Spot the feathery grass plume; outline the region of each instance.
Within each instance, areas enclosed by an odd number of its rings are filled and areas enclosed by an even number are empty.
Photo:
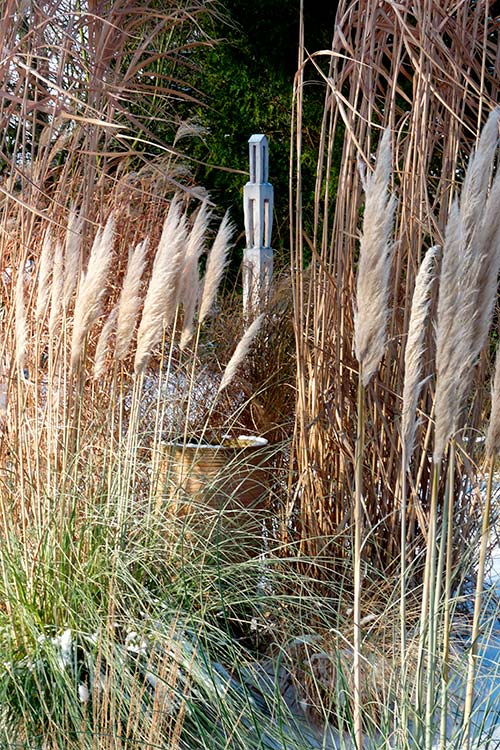
[[[454,201],[451,207],[446,228],[440,275],[436,332],[436,379],[435,416],[436,422],[434,448],[434,459],[436,463],[441,460],[448,439],[452,433],[455,420],[456,398],[456,382],[453,370],[455,363],[454,355],[458,345],[461,356],[465,355],[459,341],[456,341],[457,323],[460,319],[459,313],[460,281],[463,260],[462,247],[462,229],[460,213],[457,201]]]
[[[180,343],[180,347],[183,351],[193,336],[194,324],[193,326],[195,312],[199,297],[200,289],[198,262],[204,248],[204,239],[210,215],[207,204],[203,203],[199,209],[189,237],[179,291],[179,301],[183,306],[184,316]]]
[[[199,325],[201,325],[210,311],[214,303],[218,288],[228,261],[227,255],[231,245],[230,244],[234,231],[234,226],[230,221],[229,214],[227,211],[221,223],[210,253],[208,257],[206,271],[203,282],[203,291],[200,305],[199,320]]]
[[[463,265],[464,281],[464,309],[463,313],[465,322],[471,321],[469,338],[471,347],[469,375],[459,384],[461,407],[466,398],[473,365],[485,343],[489,332],[494,305],[497,298],[497,284],[500,265],[500,173],[498,169],[488,194],[488,185],[496,149],[498,145],[500,109],[496,108],[490,114],[481,134],[477,150],[471,159],[465,178],[461,196],[461,214],[465,261]]]
[[[500,112],[500,108],[495,108],[490,114],[487,121],[482,130],[476,151],[472,152],[464,179],[461,195],[461,208],[464,242],[468,246],[481,221],[484,212],[485,202],[494,156],[498,142],[498,125]]]
[[[141,302],[140,289],[141,291],[142,278],[146,264],[146,253],[149,241],[146,239],[137,245],[134,251],[130,255],[127,270],[123,284],[119,302],[117,323],[115,355],[118,360],[122,360],[127,356],[132,339]]]
[[[56,332],[60,317],[64,280],[64,264],[63,247],[61,243],[57,241],[55,249],[52,278],[51,301],[49,319],[49,334],[52,338]]]
[[[386,129],[382,138],[378,152],[376,168],[372,175],[366,178],[365,191],[365,206],[358,268],[354,335],[355,341],[355,356],[362,366],[363,378],[363,386],[367,385],[375,373],[383,356],[386,340],[386,330],[388,311],[387,298],[394,243],[390,240],[396,204],[395,196],[388,196],[392,155],[390,130]]]
[[[113,331],[118,314],[118,305],[115,306],[109,315],[103,327],[96,347],[94,368],[93,375],[94,380],[98,379],[104,373],[106,364],[106,357],[110,337]]]
[[[52,234],[50,226],[45,233],[40,258],[35,314],[35,318],[38,322],[44,317],[48,304],[50,293],[50,284],[54,255],[54,249],[52,239]]]
[[[252,322],[237,345],[235,350],[226,367],[222,378],[218,388],[218,393],[222,392],[233,380],[239,367],[247,355],[254,340],[262,324],[264,317],[264,313],[262,313]]]
[[[450,212],[446,228],[438,303],[436,349],[436,369],[437,373],[435,403],[436,426],[434,452],[434,462],[441,461],[448,440],[457,429],[467,399],[476,360],[486,342],[496,297],[498,272],[500,267],[500,174],[498,172],[488,195],[488,179],[477,174],[479,168],[489,176],[498,138],[499,110],[494,110],[490,115],[466,174],[460,205],[455,201]]]
[[[433,246],[427,252],[417,274],[411,309],[407,341],[405,349],[405,373],[403,390],[402,413],[402,442],[405,459],[404,472],[408,469],[413,451],[417,424],[416,412],[422,385],[421,375],[425,338],[433,284],[435,279],[435,261],[439,250],[439,246]]]
[[[138,331],[136,353],[134,363],[134,369],[137,374],[143,373],[153,348],[160,342],[164,327],[170,323],[175,312],[180,271],[187,237],[186,218],[181,212],[181,206],[176,195],[171,203],[153,265],[151,280],[145,298],[141,320]]]
[[[473,318],[473,329],[471,333],[471,341],[476,344],[476,356],[485,343],[489,332],[493,310],[497,299],[498,274],[500,266],[500,170],[497,170],[492,186],[484,207],[482,220],[479,226],[478,236],[473,241],[476,246],[481,248],[482,252],[477,254],[475,266],[475,287],[477,291],[477,298],[475,314]]]
[[[18,270],[15,292],[15,333],[16,365],[22,375],[26,357],[27,335],[27,322],[26,309],[24,297],[25,271],[24,263]]]
[[[115,227],[114,217],[111,213],[103,231],[98,231],[92,247],[86,273],[82,274],[75,305],[74,316],[74,323],[71,346],[71,366],[74,371],[80,362],[83,351],[84,340],[89,330],[101,313],[103,299],[106,292],[106,283],[112,258]]]
[[[71,209],[69,217],[65,240],[63,305],[63,309],[66,310],[70,302],[74,290],[76,286],[81,267],[81,246],[82,238],[83,218],[78,216],[74,210]]]

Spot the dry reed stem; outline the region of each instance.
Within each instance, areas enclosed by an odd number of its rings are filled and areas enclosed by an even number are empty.
[[[235,350],[226,367],[222,378],[218,388],[218,393],[221,393],[224,389],[228,387],[234,378],[239,367],[245,359],[256,336],[262,324],[265,315],[262,313],[252,322],[237,345]]]
[[[15,339],[16,363],[20,374],[22,375],[26,359],[27,339],[27,320],[26,307],[24,298],[25,270],[24,264],[21,264],[17,275],[15,291]]]
[[[116,342],[115,355],[116,359],[123,360],[128,353],[133,336],[140,307],[142,300],[140,295],[143,274],[146,264],[146,252],[148,245],[147,239],[138,244],[135,249],[130,255],[120,297],[117,318]]]
[[[320,554],[325,536],[338,538],[329,563],[333,569],[345,559],[347,546],[339,533],[352,506],[356,369],[352,353],[353,327],[352,317],[359,219],[357,154],[370,154],[376,126],[390,127],[395,139],[395,175],[400,200],[393,233],[397,238],[390,284],[393,303],[388,328],[388,355],[378,373],[376,391],[369,394],[379,400],[367,423],[364,495],[366,514],[377,527],[377,544],[363,546],[363,557],[377,567],[391,565],[399,554],[400,535],[397,525],[401,468],[394,428],[401,411],[404,371],[404,347],[413,290],[422,247],[428,240],[444,245],[442,229],[446,224],[453,189],[463,169],[462,150],[470,145],[487,112],[499,102],[500,58],[497,53],[497,22],[486,4],[467,2],[453,15],[437,0],[410,5],[384,4],[383,11],[378,0],[339,0],[330,52],[323,51],[299,66],[294,93],[297,110],[293,121],[291,162],[298,179],[292,182],[291,244],[298,373],[294,454],[302,488],[295,495],[301,551],[313,555]],[[308,138],[317,123],[307,121],[307,86],[302,86],[311,66],[323,78],[326,90],[323,121],[319,140],[314,210],[302,218],[301,144],[304,132]],[[422,430],[415,448],[413,460],[418,467],[418,504],[410,508],[411,518],[422,516],[418,524],[411,519],[408,526],[408,551],[420,548],[430,502],[432,473],[428,439]],[[423,364],[422,410],[430,414],[433,409],[434,371],[427,359]],[[469,503],[463,495],[454,505],[455,523],[464,527],[463,541],[471,528]],[[314,223],[310,245],[316,261],[306,268],[302,228],[312,218]],[[470,428],[480,427],[483,413],[483,389],[476,390]]]
[[[389,283],[394,245],[390,242],[396,204],[394,196],[388,197],[392,154],[390,130],[386,130],[381,141],[374,173],[366,179],[365,191],[366,197],[360,251],[356,296],[356,308],[354,326],[355,348],[356,357],[362,366],[364,388],[369,383],[377,370],[384,353],[387,327]]]
[[[46,312],[50,295],[50,286],[52,270],[54,259],[54,248],[52,238],[52,233],[49,226],[45,233],[41,251],[38,277],[37,294],[35,312],[35,318],[38,322],[43,318]]]
[[[405,374],[403,387],[402,416],[402,441],[404,460],[403,471],[407,471],[410,463],[414,448],[417,423],[416,411],[422,388],[422,362],[425,352],[425,344],[432,289],[435,279],[435,262],[439,247],[435,246],[428,250],[417,275],[411,310],[407,341],[405,349]]]
[[[49,335],[51,339],[56,332],[60,317],[64,282],[64,262],[63,247],[60,242],[56,242],[54,257],[51,294],[51,301],[49,319]]]
[[[137,345],[134,363],[134,369],[137,375],[144,372],[154,347],[161,341],[164,328],[171,323],[176,309],[177,291],[187,235],[186,220],[185,215],[181,213],[181,209],[178,197],[175,197],[171,203],[153,265],[152,276],[146,295],[140,324],[137,336]]]
[[[203,283],[203,291],[200,305],[199,318],[199,325],[201,326],[213,306],[224,271],[228,261],[228,253],[230,248],[230,244],[234,231],[234,227],[230,221],[229,213],[226,213],[221,223],[210,253],[208,257],[206,271]]]
[[[179,291],[179,301],[183,306],[184,314],[180,345],[180,349],[184,350],[193,336],[194,328],[194,317],[200,293],[200,284],[198,263],[204,248],[204,239],[208,226],[210,213],[205,202],[200,208],[196,217],[195,222],[189,237]]]
[[[113,255],[113,247],[115,228],[115,221],[111,213],[103,231],[98,232],[93,244],[86,273],[82,274],[75,305],[74,316],[74,324],[71,345],[71,367],[75,371],[81,361],[84,341],[90,329],[102,312],[104,299],[107,289],[108,275]]]

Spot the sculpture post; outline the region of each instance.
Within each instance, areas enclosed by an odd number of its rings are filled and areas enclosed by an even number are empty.
[[[268,299],[273,267],[273,251],[271,247],[271,240],[273,216],[273,187],[268,181],[268,142],[265,135],[255,133],[249,140],[250,181],[244,186],[244,215],[246,239],[246,247],[243,260],[243,306],[245,317],[252,318],[261,312]]]

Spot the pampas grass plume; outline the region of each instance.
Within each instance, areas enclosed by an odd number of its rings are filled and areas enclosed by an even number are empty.
[[[133,335],[141,302],[140,289],[141,291],[142,278],[146,264],[146,253],[148,245],[147,239],[138,244],[135,249],[130,255],[126,273],[121,293],[117,315],[117,323],[115,356],[119,360],[124,360],[129,350]]]
[[[465,176],[461,194],[461,206],[463,230],[465,244],[468,245],[472,236],[481,222],[484,212],[485,203],[494,156],[498,142],[498,130],[500,110],[497,106],[490,114],[482,130],[476,151],[471,154]]]
[[[106,293],[108,276],[112,258],[115,227],[114,216],[110,215],[103,231],[98,231],[91,250],[87,271],[82,277],[79,288],[74,311],[74,323],[71,347],[71,366],[74,371],[82,358],[83,346],[86,335],[101,313],[103,300]]]
[[[222,392],[233,380],[240,365],[246,357],[255,338],[262,324],[264,317],[264,312],[257,317],[249,327],[239,342],[225,370],[218,389],[218,393]]]
[[[144,371],[153,349],[160,342],[164,327],[170,324],[176,309],[179,278],[187,234],[185,214],[181,214],[181,210],[178,198],[174,197],[164,224],[162,234],[152,270],[152,276],[145,299],[141,320],[138,331],[136,353],[134,363],[134,369],[137,375]]]
[[[228,212],[226,213],[221,223],[210,253],[208,259],[204,280],[202,297],[200,305],[199,320],[199,325],[201,325],[209,313],[214,303],[223,274],[228,261],[228,252],[230,248],[230,244],[234,231],[234,227],[230,221]]]
[[[204,241],[210,214],[206,203],[203,203],[199,210],[189,237],[179,291],[179,302],[183,305],[184,316],[180,344],[181,351],[185,349],[193,335],[193,325],[196,307],[199,298],[200,290],[198,263],[204,248]]]
[[[488,336],[494,307],[497,299],[498,274],[500,266],[500,171],[498,169],[485,205],[483,202],[481,220],[478,226],[478,230],[472,241],[472,247],[478,257],[474,257],[476,272],[474,273],[477,292],[477,302],[471,302],[476,308],[473,318],[473,329],[471,333],[472,342],[476,343],[476,356],[484,345]],[[477,252],[478,247],[481,248],[481,253]]]
[[[83,219],[77,215],[75,211],[71,209],[69,217],[65,241],[63,304],[64,311],[66,310],[71,300],[78,278],[81,268],[81,250]]]
[[[389,281],[394,244],[390,241],[396,202],[394,196],[388,196],[392,157],[390,130],[386,130],[381,141],[374,173],[367,178],[365,190],[366,196],[357,281],[356,305],[354,334],[355,342],[355,354],[362,367],[362,377],[363,387],[368,384],[378,368],[385,350],[388,309],[387,303]]]
[[[480,352],[486,343],[497,293],[497,282],[500,265],[500,216],[498,209],[500,198],[500,175],[498,169],[491,190],[487,195],[488,182],[495,151],[498,144],[498,127],[500,110],[496,109],[491,113],[482,133],[476,153],[471,157],[464,183],[460,205],[454,201],[446,227],[438,305],[436,347],[435,442],[434,447],[434,461],[439,462],[443,457],[447,442],[459,427],[460,419],[466,404],[476,362]]]
[[[446,443],[453,431],[456,411],[456,374],[453,370],[455,365],[455,352],[461,341],[456,341],[458,321],[462,325],[459,313],[461,266],[462,260],[462,227],[458,204],[455,200],[451,207],[446,229],[441,268],[437,314],[436,345],[436,379],[435,412],[436,423],[434,451],[434,462],[440,461],[444,453]],[[461,353],[467,356],[468,352],[463,352],[460,347]]]
[[[104,373],[106,365],[106,356],[110,337],[113,331],[118,314],[118,305],[115,306],[109,315],[104,325],[96,347],[95,360],[93,375],[94,380],[98,379]]]
[[[405,374],[403,390],[402,429],[402,441],[404,461],[403,471],[407,470],[413,453],[417,423],[416,412],[422,385],[422,362],[425,351],[424,346],[433,284],[435,280],[435,260],[440,247],[434,246],[428,250],[417,274],[411,309],[407,341],[405,349]]]
[[[36,320],[39,321],[44,317],[48,304],[50,293],[50,285],[52,269],[54,257],[54,249],[52,239],[52,234],[50,226],[45,233],[40,258],[35,315]]]

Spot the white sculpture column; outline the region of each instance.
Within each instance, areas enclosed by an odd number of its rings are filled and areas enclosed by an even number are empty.
[[[244,186],[244,215],[246,239],[246,247],[243,260],[243,306],[245,317],[250,318],[258,314],[266,304],[268,297],[273,268],[273,251],[271,247],[271,240],[273,216],[273,187],[268,181],[268,142],[265,135],[255,133],[249,140],[250,181]]]

